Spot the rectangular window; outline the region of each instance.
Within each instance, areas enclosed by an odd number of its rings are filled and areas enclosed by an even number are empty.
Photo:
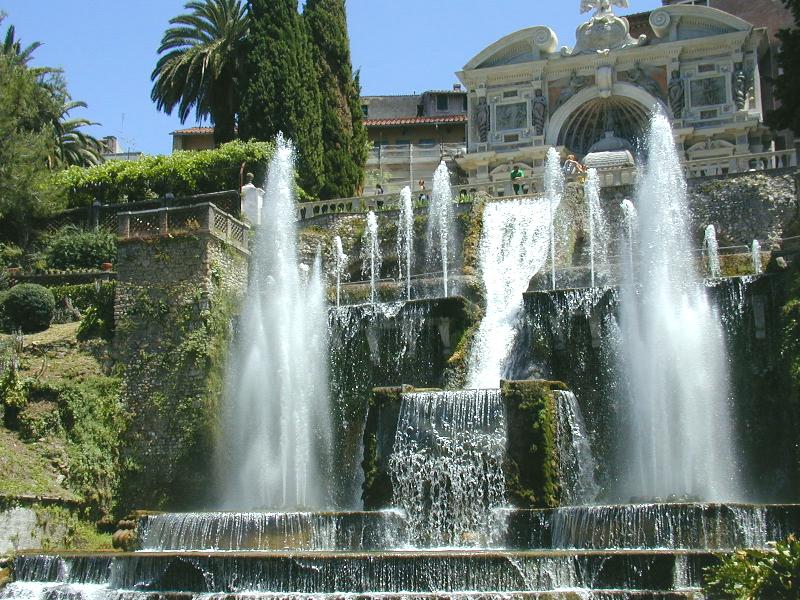
[[[368,105],[361,105],[362,114],[364,118],[368,118],[369,110],[369,109]]]
[[[510,98],[517,97],[518,94],[516,90],[512,91],[506,91],[503,93],[503,97],[506,98]]]
[[[436,107],[437,111],[447,111],[449,107],[449,99],[448,95],[444,94],[438,94],[436,100]]]
[[[699,73],[703,73],[714,72],[716,71],[716,65],[712,64],[701,64],[703,65],[699,65],[698,70]]]
[[[527,102],[519,102],[512,104],[498,105],[496,108],[496,121],[495,126],[498,131],[502,131],[527,128]]]
[[[726,76],[718,76],[700,79],[692,80],[690,85],[691,99],[692,106],[696,107],[713,106],[727,103],[726,83]]]
[[[463,111],[466,112],[468,111],[468,98],[465,94],[465,96],[463,96]]]

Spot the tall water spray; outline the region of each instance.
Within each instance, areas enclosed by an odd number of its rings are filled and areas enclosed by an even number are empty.
[[[405,277],[406,300],[411,300],[411,273],[413,261],[414,219],[414,215],[411,191],[410,187],[406,186],[401,191],[401,198],[399,219],[397,233],[397,248],[399,280],[403,280]]]
[[[429,268],[435,269],[440,268],[443,282],[443,294],[445,298],[449,295],[449,261],[453,252],[454,222],[454,213],[452,193],[450,183],[450,174],[444,161],[442,161],[434,173],[432,197],[429,208],[428,223],[426,233],[426,255]]]
[[[479,249],[479,265],[486,296],[486,310],[474,339],[468,362],[468,388],[493,388],[498,386],[505,369],[517,332],[518,321],[523,307],[523,294],[527,289],[531,278],[547,264],[552,205],[549,199],[516,199],[487,203],[484,208],[482,233]]]
[[[714,224],[710,224],[705,229],[703,245],[706,255],[708,271],[711,277],[717,278],[721,276],[721,272],[718,241],[717,242],[716,231]]]
[[[627,279],[631,282],[635,282],[633,275],[634,262],[636,242],[636,236],[638,232],[638,213],[633,203],[628,199],[624,199],[620,205],[623,218],[623,238],[624,248],[622,254],[625,260],[625,266],[627,269]]]
[[[362,239],[362,247],[361,251],[362,265],[362,274],[369,277],[370,285],[370,303],[374,304],[376,300],[376,288],[379,277],[382,260],[377,218],[373,211],[368,212],[366,226]]]
[[[754,274],[762,274],[763,270],[761,252],[761,247],[759,242],[757,239],[753,239],[751,246],[751,254]]]
[[[592,168],[588,170],[585,186],[585,196],[587,201],[590,257],[591,288],[595,287],[597,273],[602,271],[606,266],[606,260],[608,241],[608,230],[600,202],[600,183],[598,174],[596,169]]]
[[[621,437],[621,453],[627,457],[622,469],[625,474],[619,493],[624,498],[692,498],[707,501],[735,501],[741,497],[737,468],[737,454],[733,436],[726,350],[719,317],[710,306],[691,252],[686,186],[668,118],[661,113],[652,118],[649,136],[649,159],[640,182],[638,200],[640,256],[628,285],[623,286],[621,302],[622,357],[628,388],[628,434]]]
[[[339,307],[341,303],[341,284],[342,280],[346,275],[346,271],[348,259],[344,252],[341,237],[337,235],[334,239],[334,266],[336,285],[336,306]]]
[[[242,313],[240,332],[228,374],[222,438],[218,455],[220,484],[225,508],[246,509],[316,509],[329,507],[329,453],[331,438],[329,414],[327,314],[320,256],[315,260],[313,268],[299,269],[295,217],[293,146],[279,135],[275,156],[269,166],[266,188],[265,218],[258,232],[250,268],[250,282]]]
[[[545,175],[544,180],[545,196],[549,204],[549,240],[551,275],[551,281],[552,289],[556,290],[556,238],[555,223],[556,211],[563,196],[565,181],[563,171],[561,167],[559,154],[552,146],[548,151],[547,155]]]

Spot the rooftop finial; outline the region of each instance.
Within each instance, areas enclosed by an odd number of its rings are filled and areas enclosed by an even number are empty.
[[[628,8],[629,4],[628,0],[581,0],[581,14],[588,12],[594,9],[595,11],[595,16],[603,16],[612,14],[612,6],[618,6],[622,8]]]

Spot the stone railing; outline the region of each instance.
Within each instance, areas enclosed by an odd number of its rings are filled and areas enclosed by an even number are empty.
[[[684,172],[687,178],[720,176],[755,171],[794,168],[798,165],[795,150],[780,151],[732,156],[733,157],[685,161]],[[400,194],[395,192],[381,195],[372,195],[314,202],[306,202],[298,205],[297,214],[298,221],[325,215],[339,213],[362,213],[370,211],[395,210],[400,206]],[[468,202],[477,194],[484,194],[494,197],[515,197],[514,183],[518,186],[522,196],[540,193],[544,190],[543,174],[530,177],[517,179],[512,185],[510,178],[507,179],[452,186],[452,192],[457,201]],[[598,172],[602,188],[636,184],[637,170],[634,166],[625,168],[603,169]],[[425,206],[430,197],[431,190],[412,189],[412,198],[416,206]]]
[[[117,232],[122,239],[142,239],[165,236],[170,234],[207,233],[245,252],[249,252],[249,234],[250,226],[234,218],[209,201],[185,207],[169,207],[133,212],[121,212],[117,214]]]

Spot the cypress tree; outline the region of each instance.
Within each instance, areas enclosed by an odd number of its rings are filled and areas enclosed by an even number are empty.
[[[307,0],[303,17],[308,25],[315,54],[315,61],[322,100],[323,168],[326,178],[320,194],[323,198],[346,197],[354,195],[361,188],[367,155],[367,137],[362,118],[358,78],[354,76],[351,62],[345,5],[345,0]]]
[[[247,79],[242,97],[239,132],[242,139],[270,140],[280,131],[295,142],[300,184],[308,194],[317,195],[324,182],[322,163],[322,137],[320,97],[307,27],[297,11],[297,0],[247,0],[251,20],[250,32],[245,45],[245,70]]]

